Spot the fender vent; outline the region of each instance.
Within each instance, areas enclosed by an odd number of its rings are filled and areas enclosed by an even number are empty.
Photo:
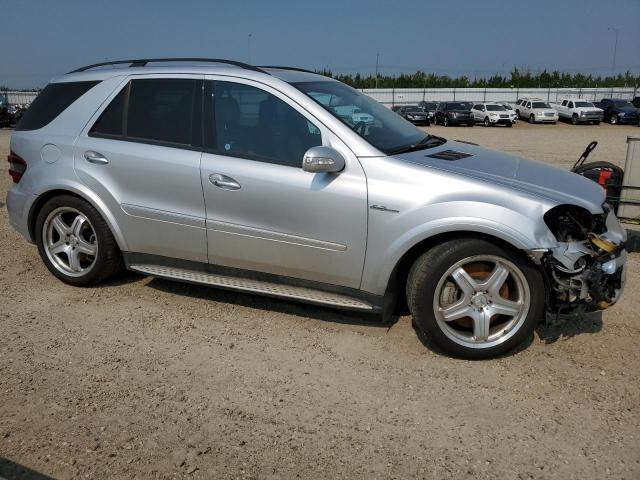
[[[453,161],[473,156],[472,154],[451,150],[443,151],[428,155],[425,156],[428,157],[445,160],[449,161]]]

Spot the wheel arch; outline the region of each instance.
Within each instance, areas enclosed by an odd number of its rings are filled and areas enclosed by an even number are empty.
[[[423,254],[432,248],[440,244],[454,240],[471,238],[487,240],[510,250],[517,252],[523,252],[522,245],[518,245],[500,237],[483,232],[468,230],[459,230],[439,233],[421,240],[416,243],[412,246],[400,257],[392,271],[387,283],[387,293],[384,295],[389,295],[396,299],[396,304],[395,309],[396,313],[408,314],[408,309],[407,300],[404,292],[410,269],[414,262]]]
[[[66,185],[57,187],[51,188],[39,194],[37,198],[30,207],[28,217],[28,221],[29,237],[35,241],[35,225],[38,213],[45,204],[54,197],[65,195],[70,195],[81,199],[89,203],[96,209],[106,222],[121,251],[127,251],[127,245],[124,237],[114,218],[101,200],[96,196],[82,188]]]

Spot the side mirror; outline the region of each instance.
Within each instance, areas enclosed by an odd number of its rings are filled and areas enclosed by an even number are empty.
[[[316,172],[335,173],[342,171],[345,167],[345,159],[338,151],[330,147],[322,146],[315,146],[306,151],[303,161],[303,170],[307,172],[318,173]]]

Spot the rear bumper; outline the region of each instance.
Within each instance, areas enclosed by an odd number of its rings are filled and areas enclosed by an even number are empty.
[[[38,198],[34,195],[20,191],[18,188],[14,187],[7,192],[6,203],[9,219],[11,226],[30,242],[34,241],[31,237],[29,230],[29,212],[33,203]]]

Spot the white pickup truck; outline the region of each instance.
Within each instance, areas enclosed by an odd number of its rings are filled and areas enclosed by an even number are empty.
[[[598,125],[603,119],[604,114],[603,110],[594,106],[593,103],[584,100],[576,99],[564,99],[560,103],[552,105],[558,112],[560,118],[571,121],[572,124],[576,125],[580,123],[591,123]]]

